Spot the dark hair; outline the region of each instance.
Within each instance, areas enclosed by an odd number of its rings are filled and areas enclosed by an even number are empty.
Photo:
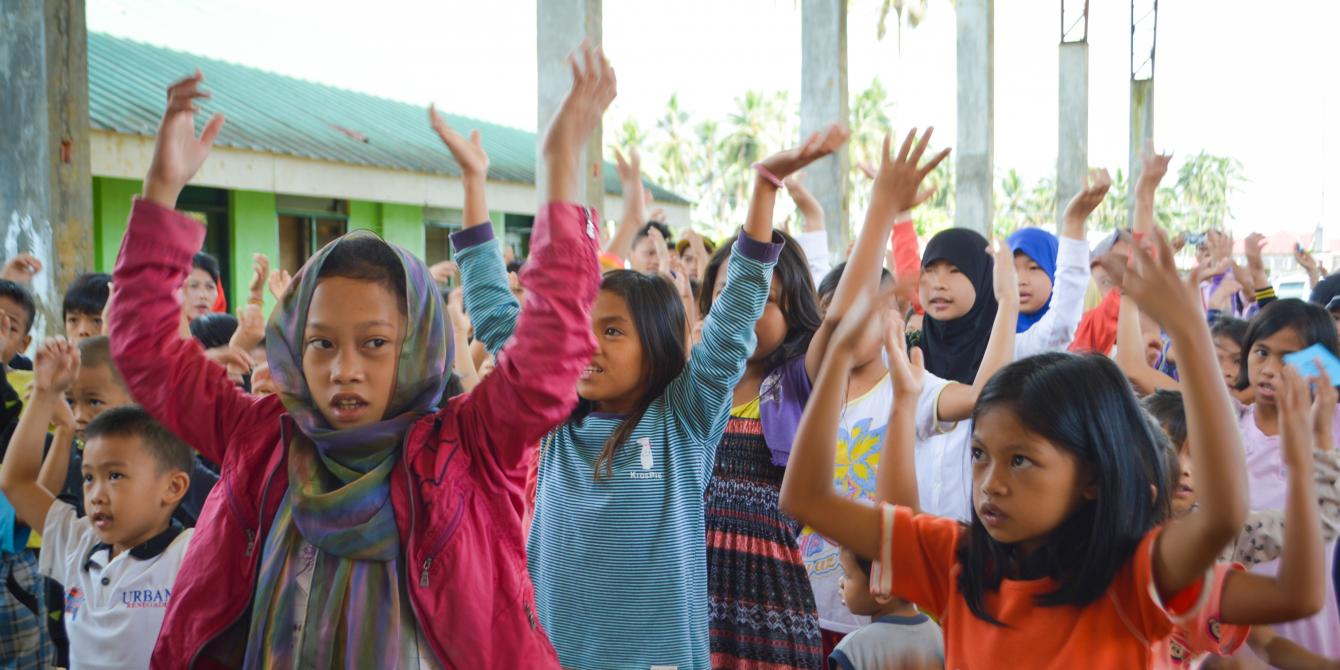
[[[520,273],[526,261],[519,259],[515,259],[511,262],[506,264],[506,271],[509,273]]]
[[[408,315],[408,295],[406,274],[403,262],[390,245],[381,239],[371,235],[344,236],[331,244],[336,245],[322,262],[318,278],[339,277],[377,283],[383,286],[395,297],[402,315]]]
[[[199,341],[206,350],[227,345],[238,327],[238,321],[236,317],[226,313],[218,313],[210,312],[189,321],[189,330],[192,337]]]
[[[209,274],[216,284],[220,283],[221,274],[219,262],[212,255],[202,251],[195,254],[192,259],[192,268],[202,270]]]
[[[10,280],[0,279],[0,297],[6,297],[17,303],[26,314],[26,321],[23,331],[24,335],[30,334],[35,317],[36,307],[32,293],[23,286]]]
[[[1287,328],[1293,329],[1304,342],[1304,347],[1320,343],[1333,353],[1340,355],[1340,347],[1333,318],[1320,306],[1297,299],[1282,299],[1271,302],[1254,316],[1249,325],[1241,345],[1240,368],[1236,386],[1239,390],[1245,389],[1250,385],[1248,365],[1248,359],[1251,350],[1257,342]]]
[[[1145,410],[1151,414],[1171,441],[1174,447],[1179,447],[1187,441],[1187,422],[1186,413],[1181,392],[1163,389],[1159,389],[1144,398],[1141,403]]]
[[[817,291],[819,298],[830,297],[834,293],[844,273],[847,262],[843,261],[832,267],[820,282]],[[894,278],[893,274],[886,268],[881,268],[881,277],[880,282],[882,287],[886,283],[892,282]]]
[[[1319,281],[1313,288],[1309,297],[1309,301],[1320,306],[1325,306],[1329,304],[1334,297],[1340,295],[1340,272],[1335,272]]]
[[[81,360],[80,364],[82,369],[89,369],[105,367],[110,370],[116,383],[124,389],[129,391],[115,364],[111,354],[109,337],[100,335],[83,339],[78,344]]]
[[[1245,340],[1249,325],[1248,321],[1228,316],[1220,315],[1211,325],[1211,333],[1213,338],[1226,337],[1233,340],[1240,348]]]
[[[865,578],[868,580],[872,570],[872,560],[861,556],[846,547],[841,547],[840,552],[849,555],[857,565],[864,573]]]
[[[807,258],[800,246],[792,237],[781,231],[774,231],[782,240],[783,246],[774,269],[774,278],[778,285],[778,305],[787,324],[787,334],[780,346],[764,358],[762,362],[764,370],[771,370],[796,357],[805,355],[814,334],[822,323]],[[713,291],[722,265],[731,255],[736,238],[729,238],[714,252],[706,268],[698,298],[699,313],[706,319],[713,302]]]
[[[105,273],[86,273],[80,275],[73,280],[63,296],[62,319],[66,318],[72,313],[90,314],[100,316],[104,309],[110,293],[109,284],[111,276]]]
[[[627,440],[649,406],[684,369],[686,362],[686,316],[678,292],[668,280],[658,275],[646,275],[630,270],[614,270],[603,275],[600,291],[609,291],[621,297],[627,304],[634,326],[638,331],[644,365],[641,375],[645,390],[636,405],[607,440],[595,464],[594,476],[598,480],[612,475],[612,463],[616,449]],[[570,420],[580,421],[593,410],[593,402],[580,398]]]
[[[649,236],[649,232],[653,227],[660,232],[669,249],[674,249],[673,235],[668,225],[662,222],[652,220],[648,222],[638,230],[634,237],[630,246],[635,247],[642,238]]]
[[[127,405],[106,410],[97,416],[85,429],[85,439],[90,442],[99,437],[137,437],[158,463],[160,473],[175,471],[191,474],[194,469],[194,455],[190,447],[158,422],[139,405]]]
[[[1052,531],[1045,543],[1026,559],[1030,576],[1054,578],[1057,588],[1034,598],[1039,606],[1087,605],[1101,598],[1148,531],[1169,510],[1164,459],[1158,449],[1157,428],[1140,407],[1123,372],[1107,357],[1050,352],[1019,360],[998,371],[986,384],[973,411],[974,423],[989,411],[1008,410],[1031,432],[1076,456],[1092,479],[1098,494]],[[1006,567],[1019,562],[1014,546],[997,542],[988,533],[973,507],[965,539],[956,551],[960,569],[957,584],[974,616],[1001,626],[984,608],[984,592],[998,590]],[[1151,502],[1151,486],[1158,493]]]

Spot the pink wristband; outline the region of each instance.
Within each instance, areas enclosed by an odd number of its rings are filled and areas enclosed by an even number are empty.
[[[784,187],[782,180],[765,167],[761,162],[755,162],[752,166],[762,177],[771,183],[777,188],[780,189]]]

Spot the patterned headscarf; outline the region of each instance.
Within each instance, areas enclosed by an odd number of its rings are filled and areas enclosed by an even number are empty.
[[[265,541],[246,655],[246,667],[395,667],[400,644],[399,615],[407,609],[401,587],[400,542],[390,495],[389,474],[398,461],[404,436],[417,419],[435,410],[443,394],[450,366],[450,331],[440,295],[426,266],[406,250],[362,231],[346,235],[324,247],[304,265],[267,325],[266,344],[270,370],[284,404],[299,431],[287,438],[289,489]],[[395,385],[385,419],[372,425],[334,431],[317,408],[302,371],[303,335],[322,265],[343,242],[368,238],[387,245],[400,260],[406,281],[406,331],[397,362]]]

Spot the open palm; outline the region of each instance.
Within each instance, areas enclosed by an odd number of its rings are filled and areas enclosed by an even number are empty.
[[[204,74],[197,70],[194,74],[171,85],[168,89],[168,104],[161,122],[145,187],[145,197],[163,206],[173,207],[181,190],[199,170],[224,124],[223,114],[215,114],[205,126],[199,137],[195,135],[196,100],[210,97],[209,93],[200,89]]]

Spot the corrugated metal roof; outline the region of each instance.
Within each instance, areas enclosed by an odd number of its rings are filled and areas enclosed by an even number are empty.
[[[260,151],[335,162],[458,176],[460,169],[427,124],[426,110],[422,107],[90,31],[88,47],[90,124],[93,129],[143,136],[154,136],[165,104],[165,86],[200,67],[213,97],[201,103],[200,125],[215,111],[224,111],[228,119],[215,144],[237,149]],[[464,133],[478,129],[490,158],[490,179],[534,184],[537,134],[443,112],[449,123]],[[604,172],[605,189],[612,194],[621,192],[613,165],[606,162]],[[663,202],[688,203],[683,197],[651,184],[654,197]]]

